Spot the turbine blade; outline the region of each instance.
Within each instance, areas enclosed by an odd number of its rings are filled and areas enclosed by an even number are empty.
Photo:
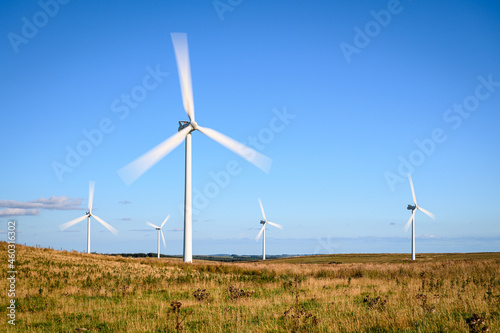
[[[192,87],[190,67],[189,54],[187,38],[187,33],[171,33],[172,40],[177,63],[177,64],[184,108],[191,122],[195,121],[194,112],[194,105]]]
[[[412,192],[413,200],[415,205],[417,205],[416,197],[415,195],[414,188],[411,176],[411,174],[408,174],[408,176]]]
[[[62,231],[84,220],[89,215],[85,215],[81,217],[80,217],[65,223],[60,225],[59,227],[61,231]]]
[[[162,238],[164,246],[165,247],[166,247],[166,243],[163,232],[161,229],[160,231]]]
[[[149,222],[147,222],[145,223],[152,227],[156,228],[160,228],[159,227]]]
[[[271,221],[266,221],[267,223],[277,228],[282,229],[283,229],[283,226],[276,223],[270,222]]]
[[[414,209],[410,218],[406,224],[404,228],[405,231],[407,231],[410,226],[412,221],[414,218],[415,211]]]
[[[107,223],[97,216],[96,215],[92,215],[95,219],[111,232],[112,232],[115,236],[118,232],[119,231],[112,226]]]
[[[161,225],[160,229],[161,228],[165,225],[165,224],[169,218],[170,216],[169,214],[165,219]]]
[[[266,217],[264,212],[263,205],[260,198],[258,198],[258,200],[262,213],[262,215],[265,221],[267,221]]]
[[[198,125],[197,129],[214,140],[221,144],[235,153],[239,155],[268,174],[271,167],[272,161],[270,158],[258,152],[253,149],[248,147],[243,144],[236,141],[212,129],[199,126]]]
[[[89,196],[88,207],[90,213],[92,211],[93,199],[95,183],[94,181],[89,181]]]
[[[149,169],[175,148],[180,145],[188,133],[192,130],[192,126],[188,126],[175,134],[135,160],[119,170],[118,173],[127,186],[131,184]]]
[[[417,205],[417,209],[418,209],[433,219],[435,219],[435,215],[432,213],[418,206]]]
[[[264,224],[257,236],[255,238],[256,241],[260,238],[265,228],[265,224]]]

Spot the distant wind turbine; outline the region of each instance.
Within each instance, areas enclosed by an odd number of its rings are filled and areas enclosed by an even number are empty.
[[[412,214],[410,218],[405,226],[405,231],[407,231],[411,223],[412,229],[412,257],[411,255],[412,260],[415,260],[415,214],[417,209],[421,211],[433,219],[435,218],[434,214],[417,205],[417,203],[412,180],[410,173],[408,176],[412,192],[414,206],[410,205],[406,206],[408,210],[412,210]]]
[[[90,218],[93,217],[101,224],[115,235],[118,233],[118,230],[113,227],[94,214],[92,214],[92,210],[93,198],[95,183],[94,181],[89,181],[89,193],[88,208],[88,212],[83,216],[60,225],[60,230],[62,231],[82,221],[87,217],[87,253],[90,253]]]
[[[163,232],[162,231],[163,226],[164,226],[168,219],[169,219],[170,215],[168,215],[163,222],[159,227],[149,222],[146,222],[146,223],[154,228],[158,231],[158,242],[157,257],[160,258],[160,233],[163,241],[164,247],[166,247],[166,244]]]
[[[259,222],[264,225],[263,226],[260,231],[256,237],[256,242],[260,237],[262,234],[263,238],[263,245],[262,256],[262,260],[265,260],[265,229],[267,224],[269,224],[280,229],[284,229],[281,225],[268,221],[267,221],[263,207],[260,197],[258,200],[262,212],[263,218],[264,219]]]
[[[171,35],[177,62],[184,109],[189,117],[190,121],[179,121],[179,125],[178,132],[132,162],[118,171],[118,173],[124,182],[129,185],[133,182],[185,140],[185,193],[184,216],[184,239],[183,262],[192,262],[192,190],[191,145],[191,132],[197,130],[206,135],[258,167],[265,172],[269,172],[272,160],[264,155],[212,129],[200,126],[196,123],[195,119],[190,67],[187,37],[186,33],[172,33]]]

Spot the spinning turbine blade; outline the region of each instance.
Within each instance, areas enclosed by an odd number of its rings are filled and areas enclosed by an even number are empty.
[[[265,228],[265,223],[256,237],[255,240],[257,241],[259,239],[263,232]]]
[[[414,204],[417,205],[416,197],[415,195],[414,188],[411,176],[411,174],[408,174],[409,181],[411,186],[412,193]]]
[[[282,229],[283,229],[283,226],[280,225],[269,221],[266,221],[267,223],[277,228]]]
[[[92,215],[95,219],[111,232],[115,235],[118,233],[118,230],[113,227],[107,223],[97,216],[96,215]]]
[[[416,208],[420,210],[424,213],[433,219],[435,219],[435,218],[434,214],[420,207],[418,207]]]
[[[149,222],[147,222],[145,223],[154,228],[161,228]]]
[[[82,221],[86,218],[88,217],[88,215],[84,215],[84,216],[78,218],[65,223],[60,225],[60,230],[62,231]]]
[[[262,203],[260,198],[258,198],[259,203],[262,213],[264,220],[267,221],[264,211]]]
[[[161,229],[160,231],[162,238],[164,246],[165,247],[166,247],[166,243],[163,232]]]
[[[93,199],[95,183],[94,181],[90,181],[89,184],[89,196],[88,207],[90,213],[92,210]]]
[[[208,128],[197,126],[197,129],[203,133],[224,146],[242,157],[259,168],[268,174],[272,163],[272,161],[270,158],[248,147],[243,144],[236,141],[222,134],[215,130]]]
[[[415,211],[417,210],[413,210],[412,214],[410,218],[404,228],[405,231],[407,231],[410,226],[413,219],[414,219]]]
[[[194,107],[192,87],[189,56],[187,37],[187,34],[183,33],[171,33],[171,36],[174,48],[177,64],[183,100],[184,109],[189,117],[190,121],[195,121],[194,112]]]
[[[128,185],[132,184],[132,183],[149,169],[175,148],[180,145],[188,133],[192,130],[192,126],[188,126],[161,143],[126,166],[117,171],[124,182]]]
[[[169,218],[170,216],[169,214],[165,219],[161,225],[160,229],[161,228],[162,228]]]

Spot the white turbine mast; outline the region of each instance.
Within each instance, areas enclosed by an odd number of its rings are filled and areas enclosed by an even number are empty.
[[[420,210],[421,211],[433,219],[435,219],[435,217],[432,213],[417,205],[417,202],[414,190],[413,182],[412,181],[411,174],[408,174],[408,176],[412,192],[412,194],[414,205],[409,205],[408,204],[407,209],[412,211],[411,217],[410,218],[406,224],[404,228],[405,231],[407,231],[411,223],[412,229],[412,246],[411,259],[415,261],[415,216],[416,210]]]
[[[158,231],[157,250],[157,257],[160,258],[160,233],[162,238],[164,247],[166,247],[166,244],[164,236],[162,229],[165,224],[169,218],[170,216],[169,214],[165,219],[161,225],[162,226],[157,226],[149,222],[147,222],[145,223],[154,228]]]
[[[177,64],[184,108],[188,116],[190,121],[180,121],[179,124],[178,132],[155,147],[126,166],[117,171],[124,182],[128,185],[133,182],[185,140],[185,193],[184,216],[184,239],[183,262],[192,262],[192,207],[191,140],[191,132],[197,130],[239,155],[265,172],[269,172],[271,166],[272,160],[266,156],[212,129],[200,126],[195,121],[194,107],[191,78],[188,45],[186,33],[172,33],[171,36],[173,43]]]
[[[92,212],[93,198],[95,183],[94,181],[89,181],[89,193],[88,208],[88,212],[83,216],[60,225],[60,230],[62,231],[82,221],[87,217],[87,253],[90,253],[90,218],[92,217],[94,218],[107,229],[115,235],[118,233],[118,230],[113,227],[94,214]]]
[[[256,242],[260,237],[262,234],[263,238],[263,243],[262,256],[262,260],[265,260],[265,229],[267,224],[268,224],[277,228],[282,229],[284,228],[282,226],[278,224],[273,222],[267,221],[262,203],[260,198],[258,198],[259,204],[262,212],[263,220],[259,221],[261,222],[259,223],[263,225],[260,231],[256,237]]]

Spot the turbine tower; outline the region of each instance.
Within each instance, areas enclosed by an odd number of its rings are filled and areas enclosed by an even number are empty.
[[[160,233],[163,241],[164,247],[166,247],[166,244],[163,232],[162,231],[163,226],[164,226],[168,219],[169,219],[170,215],[168,215],[165,219],[161,225],[162,226],[157,226],[149,222],[147,222],[145,223],[155,228],[158,232],[158,239],[157,244],[158,242],[157,249],[157,258],[160,258]]]
[[[262,256],[262,260],[265,260],[265,232],[266,224],[269,224],[280,229],[284,229],[281,225],[268,221],[267,220],[264,211],[262,203],[260,197],[258,200],[262,212],[263,218],[264,219],[260,221],[260,224],[264,224],[263,225],[260,231],[256,237],[256,242],[260,237],[262,234],[263,238],[263,245]]]
[[[420,210],[421,211],[433,219],[435,218],[434,214],[417,205],[417,203],[412,180],[410,173],[408,176],[412,192],[413,199],[414,205],[409,205],[408,204],[407,209],[412,211],[411,217],[410,218],[405,226],[405,231],[407,231],[411,223],[412,229],[412,254],[411,256],[412,260],[415,260],[415,216],[416,210]]]
[[[90,253],[90,218],[93,217],[101,224],[115,235],[118,233],[118,230],[113,227],[94,214],[92,214],[92,210],[93,198],[95,183],[94,181],[89,181],[89,193],[88,208],[88,212],[83,216],[60,225],[60,230],[62,231],[82,221],[87,217],[87,253]]]
[[[132,183],[144,173],[185,140],[185,187],[184,210],[184,239],[183,262],[192,262],[192,185],[191,132],[197,130],[239,155],[265,172],[269,172],[271,166],[272,160],[266,156],[212,129],[204,127],[198,125],[195,119],[190,67],[187,37],[185,33],[171,33],[177,64],[184,108],[188,116],[190,121],[180,121],[179,124],[178,132],[155,147],[126,166],[117,171],[124,182],[128,185]]]

